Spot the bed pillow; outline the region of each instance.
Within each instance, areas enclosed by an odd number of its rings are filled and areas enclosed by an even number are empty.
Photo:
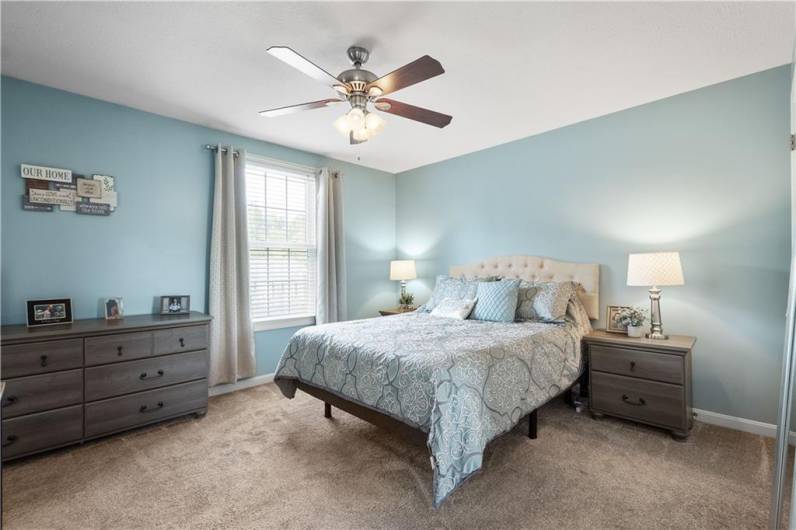
[[[446,298],[441,301],[430,313],[431,316],[464,320],[469,316],[476,303],[476,299],[462,299]]]
[[[477,300],[471,318],[478,320],[501,322],[514,322],[520,282],[519,280],[503,280],[495,282],[479,282],[477,287],[476,296]]]
[[[468,280],[441,275],[437,277],[435,287],[429,300],[420,308],[425,312],[431,312],[442,300],[450,298],[458,300],[469,299],[475,299],[478,285],[478,281],[474,280]]]
[[[563,320],[566,314],[568,302],[577,292],[578,284],[570,281],[562,282],[544,282],[534,283],[522,281],[519,287],[518,300],[515,316],[517,320],[529,320],[558,321]]]

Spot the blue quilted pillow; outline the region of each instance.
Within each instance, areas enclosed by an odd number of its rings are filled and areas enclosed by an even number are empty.
[[[478,320],[501,322],[514,322],[518,299],[520,280],[504,280],[496,282],[482,282],[478,284],[476,297],[477,301],[470,318]]]

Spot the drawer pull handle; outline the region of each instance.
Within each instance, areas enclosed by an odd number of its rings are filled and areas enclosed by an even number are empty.
[[[9,435],[6,437],[6,441],[2,443],[2,447],[6,447],[11,445],[17,441],[18,437],[15,435]]]
[[[141,381],[142,380],[153,379],[161,377],[165,376],[164,375],[164,371],[162,370],[158,370],[156,375],[150,375],[146,372],[141,373],[139,377]]]
[[[630,371],[634,371],[636,365],[635,361],[630,361]]]
[[[123,354],[123,346],[119,345],[121,346],[117,346],[117,354],[118,356],[122,356]]]
[[[6,399],[5,403],[3,403],[2,408],[16,404],[18,402],[18,398],[15,396],[8,396]]]
[[[40,363],[41,367],[46,367],[48,363],[48,355],[41,355],[40,358],[41,362]]]
[[[624,403],[635,406],[642,406],[646,405],[646,403],[644,399],[639,397],[638,402],[636,402],[632,401],[627,395],[623,394],[621,399]]]
[[[157,403],[156,407],[150,408],[146,405],[142,405],[139,409],[139,413],[144,413],[153,412],[163,408],[165,404],[161,401]]]
[[[184,338],[180,337],[179,340],[180,347],[185,347]]]

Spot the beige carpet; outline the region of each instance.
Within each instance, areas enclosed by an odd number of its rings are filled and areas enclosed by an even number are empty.
[[[525,438],[526,423],[490,446],[482,472],[471,479],[438,510],[431,510],[431,475],[426,450],[401,441],[339,410],[332,421],[323,419],[323,404],[303,394],[293,400],[284,399],[273,384],[212,398],[206,418],[177,421],[11,464],[5,468],[4,521],[7,529],[77,528],[256,528],[291,527],[314,528],[389,527],[395,528],[468,527],[515,528],[765,528],[768,517],[772,440],[697,423],[689,442],[677,443],[659,431],[611,419],[596,421],[556,401],[540,410],[538,440]]]

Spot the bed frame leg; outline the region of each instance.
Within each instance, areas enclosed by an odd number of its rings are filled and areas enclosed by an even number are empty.
[[[324,417],[327,418],[332,418],[332,408],[330,404],[325,402],[324,403]]]
[[[529,424],[529,428],[528,437],[531,439],[537,439],[537,429],[538,409],[534,409],[528,416]]]

